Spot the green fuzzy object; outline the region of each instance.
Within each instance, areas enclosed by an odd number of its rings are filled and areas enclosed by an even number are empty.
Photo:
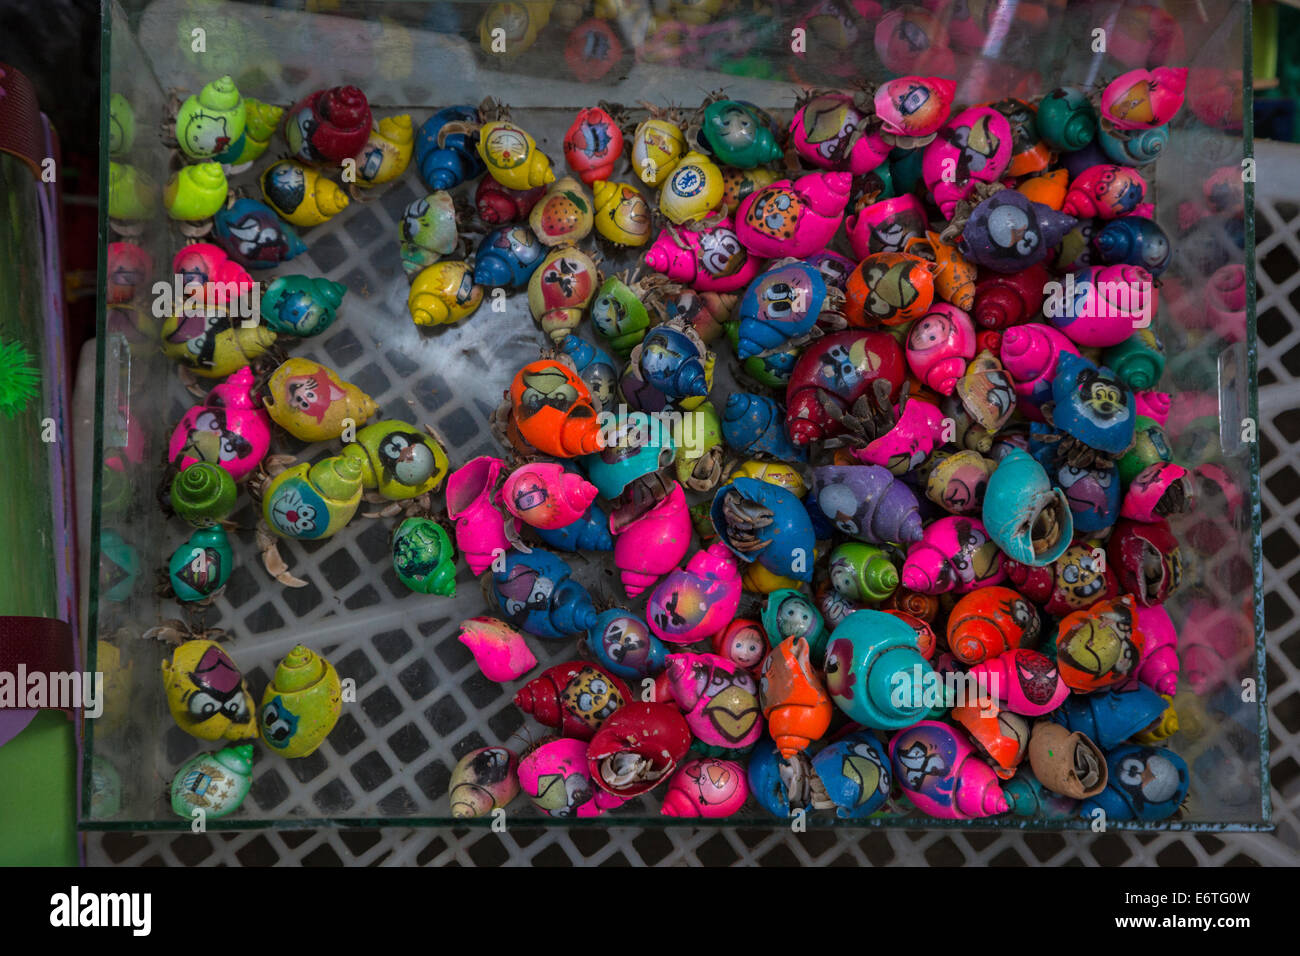
[[[12,418],[26,409],[28,402],[38,394],[40,374],[32,365],[30,355],[20,343],[0,341],[0,414]]]

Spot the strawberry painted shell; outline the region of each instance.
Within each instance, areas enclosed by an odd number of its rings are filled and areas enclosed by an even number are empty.
[[[568,243],[576,243],[590,234],[594,224],[594,209],[591,199],[578,181],[571,177],[565,177],[554,182],[543,197],[532,209],[529,218],[530,226],[542,244],[553,247]]]

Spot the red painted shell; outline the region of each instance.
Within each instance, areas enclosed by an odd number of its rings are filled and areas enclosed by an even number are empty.
[[[646,792],[667,781],[691,747],[692,735],[685,719],[672,703],[634,701],[620,708],[603,723],[591,741],[587,752],[590,775],[597,785],[609,792],[625,798]]]
[[[544,725],[557,728],[566,736],[584,740],[590,740],[606,719],[633,699],[626,685],[596,664],[579,661],[572,661],[551,667],[522,687],[514,698],[515,705]]]
[[[1137,603],[1145,607],[1163,603],[1180,584],[1182,576],[1182,561],[1178,543],[1167,521],[1141,522],[1122,517],[1115,525],[1107,546],[1109,565],[1114,567],[1122,588],[1131,594]]]
[[[608,180],[612,178],[615,166],[621,157],[623,150],[623,135],[614,121],[605,110],[598,107],[582,109],[564,137],[563,148],[567,164],[582,181],[589,186],[598,180]]]
[[[903,352],[895,338],[886,332],[866,331],[844,331],[825,336],[806,348],[795,363],[786,392],[786,431],[792,442],[800,446],[841,433],[844,428],[826,412],[822,402],[831,401],[846,411],[880,379],[890,382],[890,401],[896,401],[908,373]]]

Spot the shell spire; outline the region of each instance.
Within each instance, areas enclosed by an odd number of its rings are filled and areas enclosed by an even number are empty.
[[[759,686],[761,707],[768,722],[768,730],[783,758],[790,759],[823,736],[829,728],[834,708],[824,687],[811,666],[809,641],[800,637],[785,640],[770,653],[764,663]]]
[[[312,466],[308,473],[309,482],[333,500],[347,500],[362,490],[362,469],[360,464],[351,456],[337,456],[324,459]]]

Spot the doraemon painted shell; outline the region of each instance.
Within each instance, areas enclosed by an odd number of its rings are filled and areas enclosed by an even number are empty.
[[[548,816],[560,818],[575,817],[593,817],[622,805],[626,800],[596,786],[590,776],[587,757],[588,741],[567,738],[546,741],[525,754],[519,761],[518,774],[521,787],[535,806]]]
[[[286,223],[265,203],[245,196],[223,209],[219,209],[213,216],[213,240],[237,263],[249,269],[273,268],[305,251],[306,247],[293,228]]]
[[[965,225],[958,246],[961,253],[976,264],[1000,273],[1016,273],[1044,261],[1050,252],[1076,225],[1076,219],[1033,201],[1017,190],[1003,189],[978,204]]]
[[[814,96],[795,111],[790,130],[790,139],[800,157],[812,166],[820,169],[848,171],[856,176],[864,175],[880,165],[888,156],[891,146],[874,131],[866,131],[850,144],[850,137],[867,118],[853,105],[852,96],[828,92]]]
[[[529,554],[509,553],[504,559],[504,568],[493,572],[493,593],[503,615],[511,625],[543,638],[559,640],[581,635],[595,625],[597,614],[585,588],[570,577],[571,571],[563,560],[548,552],[536,549]]]
[[[1063,353],[1058,357],[1057,370],[1052,382],[1053,426],[1092,448],[1109,455],[1122,455],[1133,443],[1136,420],[1136,407],[1133,395],[1107,367],[1099,368],[1086,359],[1069,353]]]
[[[910,193],[903,196],[881,200],[868,206],[846,218],[846,230],[853,253],[859,259],[880,252],[904,252],[909,241],[926,236],[929,226],[924,207],[916,196]]]
[[[979,587],[1000,582],[1006,576],[1002,566],[1002,552],[990,537],[982,522],[973,518],[953,516],[938,519],[926,527],[923,538],[909,548],[900,576],[903,588],[926,594],[941,594],[950,591],[966,593]]]
[[[952,117],[940,130],[936,138],[925,149],[922,160],[922,175],[944,217],[951,218],[958,202],[970,195],[977,183],[990,183],[998,181],[1006,170],[1012,156],[1013,138],[1010,123],[1001,113],[988,107],[972,107]]]
[[[1062,462],[1056,468],[1054,481],[1063,491],[1068,502],[1075,531],[1084,534],[1101,531],[1112,526],[1119,516],[1121,496],[1121,484],[1115,467],[1110,465],[1081,468]]]
[[[823,616],[811,598],[801,592],[786,587],[769,593],[760,619],[769,642],[773,648],[789,638],[802,638],[809,642],[810,654],[815,666],[819,666],[823,659],[829,635]]]
[[[484,236],[476,251],[473,278],[475,284],[487,287],[526,288],[535,270],[540,266],[548,251],[539,241],[531,229],[521,223],[497,228]]]
[[[664,669],[667,651],[664,644],[657,639],[639,616],[623,608],[613,608],[600,614],[588,630],[585,642],[587,648],[603,666],[616,676],[632,681],[657,674]]]
[[[736,663],[711,653],[699,654],[670,654],[667,658],[668,673],[674,700],[682,710],[693,734],[707,747],[730,751],[749,749],[758,741],[763,731],[763,720],[758,698],[758,687],[753,674]]]
[[[835,803],[837,816],[843,819],[858,819],[869,816],[880,808],[888,798],[892,781],[888,752],[884,744],[871,732],[859,729],[827,745],[812,759],[812,768],[827,795]]]
[[[763,737],[750,754],[747,766],[747,775],[751,794],[759,805],[773,816],[786,819],[796,810],[808,810],[812,808],[812,794],[811,783],[814,773],[808,755],[801,751],[789,759],[783,758],[770,738]]]
[[[779,348],[809,332],[816,323],[826,299],[826,285],[820,273],[813,266],[793,261],[768,270],[752,282],[741,300],[738,310],[739,326],[738,357],[748,359],[768,350]]]
[[[1128,743],[1107,754],[1108,784],[1103,793],[1083,803],[1079,811],[1080,818],[1095,822],[1098,808],[1104,812],[1106,821],[1140,820],[1155,821],[1167,819],[1177,812],[1186,797],[1190,781],[1188,767],[1183,758],[1170,749]]]

